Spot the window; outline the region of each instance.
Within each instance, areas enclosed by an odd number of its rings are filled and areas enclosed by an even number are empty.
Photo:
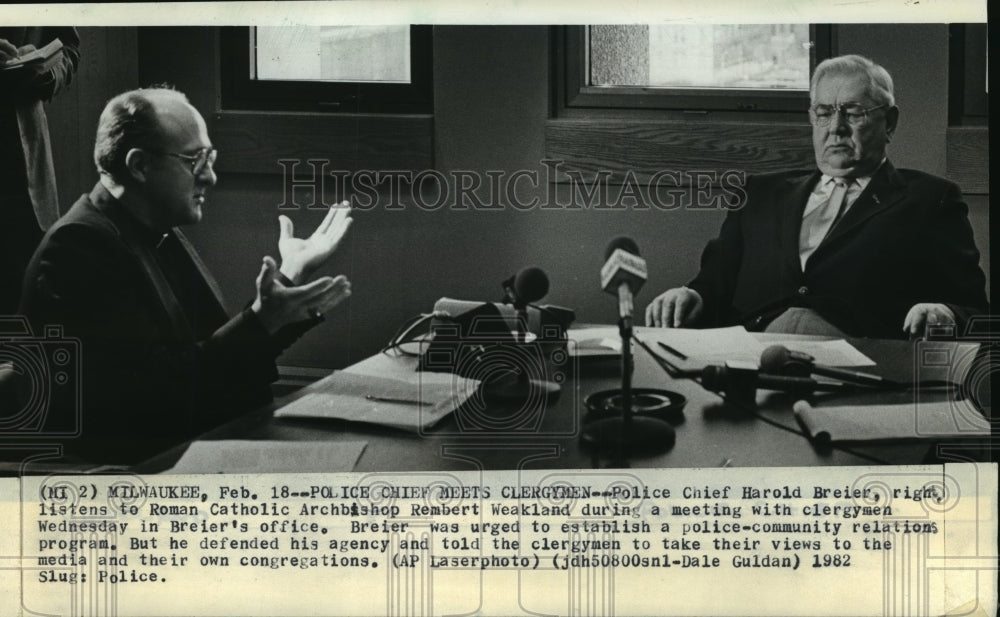
[[[988,85],[988,41],[987,24],[951,24],[949,28],[949,81],[948,104],[949,126],[947,130],[947,176],[961,186],[966,194],[989,194],[989,116]]]
[[[830,27],[801,24],[750,24],[710,25],[609,25],[565,28],[565,65],[564,108],[643,108],[689,110],[804,112],[808,105],[809,76],[817,61],[830,56]]]
[[[963,125],[988,125],[989,111],[987,74],[988,56],[987,24],[952,24],[949,28],[949,123],[954,126]]]
[[[349,113],[428,113],[432,112],[430,26],[405,26],[310,26],[223,28],[221,34],[222,109],[241,110],[318,111]]]

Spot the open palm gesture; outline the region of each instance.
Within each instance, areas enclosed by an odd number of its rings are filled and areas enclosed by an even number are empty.
[[[330,208],[322,221],[310,237],[302,239],[294,237],[294,224],[287,216],[279,215],[280,234],[278,246],[282,262],[280,271],[295,284],[300,284],[309,278],[315,270],[323,264],[337,248],[352,223],[349,204],[346,200]]]

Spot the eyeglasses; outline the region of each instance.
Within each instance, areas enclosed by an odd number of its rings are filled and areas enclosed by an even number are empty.
[[[868,108],[864,108],[857,104],[847,103],[849,104],[837,105],[816,104],[809,107],[809,115],[811,123],[816,126],[823,127],[829,126],[838,112],[851,127],[861,127],[868,123],[870,112],[886,107],[884,104]]]
[[[158,152],[158,154],[174,157],[189,162],[192,175],[199,176],[206,167],[214,168],[218,153],[217,149],[203,148],[198,150],[195,154],[189,154],[169,152]]]

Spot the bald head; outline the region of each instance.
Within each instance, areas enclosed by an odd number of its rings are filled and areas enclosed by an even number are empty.
[[[172,227],[200,222],[207,193],[217,180],[213,167],[215,156],[204,119],[182,93],[166,88],[151,88],[127,92],[110,100],[100,118],[95,147],[95,161],[106,189],[143,224],[156,231],[164,231]]]
[[[119,183],[127,181],[126,159],[128,152],[135,148],[157,150],[164,149],[169,138],[181,128],[181,123],[190,122],[205,123],[183,93],[169,88],[153,87],[126,92],[110,99],[100,117],[95,142],[94,159],[98,172],[106,174]]]

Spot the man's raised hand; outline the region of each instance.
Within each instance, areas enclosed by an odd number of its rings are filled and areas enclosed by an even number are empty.
[[[281,273],[297,285],[306,281],[335,251],[352,223],[349,202],[344,201],[330,208],[323,220],[309,238],[294,238],[294,224],[287,216],[279,215],[280,234],[278,246],[281,257]]]
[[[344,275],[333,277],[325,276],[306,284],[297,286],[285,286],[277,277],[278,268],[272,257],[264,257],[261,270],[256,280],[257,296],[251,308],[267,331],[272,334],[284,326],[296,322],[305,320],[328,311],[351,295],[351,284]]]

